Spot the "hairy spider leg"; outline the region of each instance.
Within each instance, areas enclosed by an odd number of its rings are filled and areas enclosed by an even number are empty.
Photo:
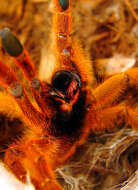
[[[6,92],[1,91],[0,94],[0,103],[1,101],[0,108],[0,113],[5,114],[3,115],[7,115],[7,117],[11,119],[11,120],[15,118],[19,118],[22,122],[25,122],[27,124],[25,119],[23,119],[22,114],[22,113],[19,107],[14,100],[15,99],[11,99],[11,95],[10,97]],[[6,101],[6,105],[5,103]],[[8,113],[7,111],[8,109]]]
[[[110,106],[113,104],[117,104],[121,97],[122,98],[128,90],[132,94],[134,89],[136,93],[138,90],[138,76],[137,78],[138,72],[138,68],[133,68],[128,70],[127,71],[116,75],[111,77],[111,78],[107,80],[94,90],[93,94],[98,103],[101,108],[105,108]]]
[[[8,93],[12,96],[19,106],[23,113],[25,117],[27,117],[30,129],[34,132],[28,135],[26,134],[21,140],[16,142],[16,144],[10,145],[10,147],[6,150],[5,155],[4,161],[19,179],[24,182],[26,181],[26,174],[29,173],[32,182],[35,186],[37,190],[45,190],[46,188],[49,190],[55,189],[56,190],[61,190],[62,188],[58,183],[54,174],[52,170],[52,168],[49,162],[49,158],[48,154],[44,155],[42,155],[43,151],[37,151],[38,147],[38,142],[36,142],[36,137],[40,139],[40,138],[43,139],[41,143],[42,145],[40,146],[43,146],[45,139],[46,132],[41,130],[46,128],[46,122],[44,119],[45,117],[33,107],[28,98],[25,92],[23,85],[19,82],[14,73],[10,67],[0,62],[0,81],[2,85],[6,88],[7,88]],[[55,139],[52,141],[55,145],[51,146],[51,143],[50,145],[46,147],[46,153],[51,154],[52,150],[56,154],[56,147],[57,143]],[[32,143],[31,139],[32,139],[34,138],[33,147]]]
[[[46,126],[47,128],[47,124],[44,118],[45,118],[44,115],[34,108],[34,106],[33,106],[28,98],[26,93],[24,87],[19,81],[12,70],[9,66],[5,64],[0,61],[0,83],[6,88],[8,92],[17,103],[20,108],[21,109],[29,124],[29,127],[37,133],[42,134],[45,128]]]
[[[16,57],[14,57],[14,61],[16,65],[18,65],[21,69],[25,77],[29,82],[30,84],[30,88],[33,94],[38,105],[43,113],[49,118],[50,118],[51,114],[50,110],[46,104],[46,103],[41,96],[42,91],[46,91],[44,89],[49,87],[47,85],[42,83],[37,77],[37,75],[36,70],[28,53],[24,48],[22,52],[22,53]],[[45,109],[47,106],[47,110]]]
[[[138,128],[138,112],[130,107],[126,106],[122,104],[120,104],[118,105],[113,106],[100,110],[95,110],[96,117],[95,120],[91,120],[92,116],[91,112],[86,118],[87,118],[85,126],[86,125],[90,125],[90,122],[93,122],[91,126],[90,126],[93,131],[103,131],[107,129],[107,130],[111,130],[111,129],[116,127],[117,126],[122,126],[122,124],[126,124],[124,125],[126,126],[130,125],[133,129],[137,130]]]
[[[71,36],[70,38],[71,32],[71,17],[70,8],[71,10],[70,4],[70,0],[64,1],[54,0],[55,10],[53,18],[53,29],[54,33],[55,41],[54,47],[55,49],[54,53],[56,54],[57,62],[60,66],[60,70],[64,70],[65,69],[70,70],[74,70],[71,60],[71,54],[70,50],[71,44]],[[62,2],[64,4],[67,2],[66,6],[62,6]]]
[[[50,163],[51,161],[49,157],[49,156],[53,150],[55,153],[57,144],[56,140],[51,141],[51,143],[47,142],[48,141],[45,137],[44,139],[39,137],[38,136],[39,140],[35,137],[34,136],[34,140],[29,137],[25,136],[24,139],[23,139],[15,144],[11,145],[7,150],[5,154],[5,159],[4,157],[5,162],[14,173],[17,177],[19,179],[23,182],[26,182],[26,174],[28,173],[31,179],[31,182],[36,186],[34,187],[38,190],[46,190],[44,189],[50,190],[54,190],[52,189],[58,190],[62,190],[62,188],[60,184],[56,181],[56,178]],[[45,152],[40,150],[41,146],[43,151],[44,147],[46,150]]]
[[[60,0],[54,0],[55,4],[55,13],[53,19],[53,25],[55,37],[55,51],[57,58],[57,63],[58,61],[61,69],[74,70],[80,74],[82,83],[86,88],[86,84],[92,88],[92,83],[96,82],[95,81],[95,80],[91,63],[87,60],[83,53],[82,49],[79,43],[76,39],[74,40],[73,41],[73,36],[71,32],[72,23],[71,12],[71,0],[64,0],[58,1]]]
[[[46,96],[46,92],[48,92],[49,88],[49,86],[45,83],[41,81],[37,78],[37,74],[36,69],[28,53],[24,48],[20,42],[14,34],[12,34],[8,28],[5,28],[1,30],[2,43],[4,48],[11,57],[12,55],[14,63],[20,68],[24,76],[29,82],[31,91],[39,107],[43,113],[48,118],[50,118],[52,113],[48,103],[42,98],[41,94],[43,94],[43,90],[45,92],[45,96]],[[47,109],[44,108],[48,107],[47,108]]]
[[[37,73],[35,68],[28,53],[23,47],[20,42],[14,34],[13,35],[9,29],[10,28],[4,28],[0,30],[0,35],[3,47],[8,54],[14,58],[14,60],[18,66],[22,69],[23,72],[25,77],[30,80],[34,78],[36,76],[36,72]]]
[[[77,72],[79,72],[82,77],[81,82],[82,80],[82,88],[84,87],[86,90],[86,86],[90,86],[91,82],[92,75],[90,63],[84,58],[82,51],[79,45],[76,42],[73,46],[71,35],[71,19],[70,4],[70,0],[68,1],[59,1],[55,0],[55,9],[56,13],[54,15],[54,22],[53,27],[55,32],[56,40],[56,44],[55,46],[57,54],[58,62],[59,60],[61,68],[65,69],[74,70]],[[6,28],[1,31],[2,35],[1,35],[4,48],[10,55],[14,57],[14,61],[22,70],[25,77],[29,80],[31,89],[38,105],[41,109],[41,110],[49,119],[52,115],[52,111],[50,108],[49,103],[45,101],[41,94],[45,94],[45,98],[46,100],[46,95],[49,89],[49,86],[45,83],[36,78],[36,70],[27,52],[22,46],[18,39]],[[70,107],[72,107],[72,102],[70,102]],[[45,109],[47,106],[47,110]]]
[[[32,61],[27,51],[23,48],[22,52],[17,56],[15,57],[14,55],[13,59],[14,57],[14,61],[16,64],[17,65],[21,68],[25,77],[29,80],[31,80],[35,78],[37,73],[33,63],[32,62]]]
[[[37,151],[39,148],[36,138],[43,139],[41,145],[42,147],[45,140],[46,133],[45,128],[47,125],[43,115],[34,108],[30,102],[27,96],[23,86],[18,80],[10,67],[0,62],[0,83],[7,89],[8,93],[12,96],[19,106],[22,111],[24,115],[28,120],[29,127],[32,131],[31,134],[25,134],[23,138],[19,141],[12,145],[6,150],[4,160],[5,162],[18,178],[19,179],[24,182],[26,181],[26,174],[29,173],[32,182],[35,186],[37,190],[43,190],[47,189],[50,190],[54,189],[56,190],[60,190],[63,188],[58,183],[50,165],[49,160],[50,160],[48,154],[42,155],[43,151]],[[50,153],[53,151],[55,155],[57,150],[56,146],[57,144],[56,140],[51,141],[56,145],[51,146],[51,144],[46,147],[46,153],[52,154]],[[35,138],[34,139],[34,145],[33,147],[31,139]]]
[[[93,93],[94,97],[95,97],[96,101],[95,105],[92,105],[86,119],[87,124],[90,126],[91,122],[93,122],[93,125],[91,125],[91,129],[94,130],[102,130],[107,129],[112,127],[114,122],[119,122],[118,118],[119,114],[121,116],[122,114],[122,118],[125,118],[127,124],[130,124],[134,129],[138,129],[138,112],[129,106],[125,106],[121,104],[117,105],[120,101],[122,101],[124,97],[128,94],[130,94],[134,96],[134,98],[136,98],[138,90],[138,77],[137,79],[138,73],[138,68],[132,68],[123,73],[118,74],[114,76],[107,80],[96,89]],[[94,111],[97,116],[95,117],[95,121],[90,118],[92,118],[92,114],[91,109],[94,109]],[[87,123],[90,122],[90,124]]]
[[[49,162],[48,159],[40,154],[31,144],[29,147],[28,145],[28,150],[30,154],[29,156],[27,155],[26,154],[26,159],[23,160],[23,165],[28,169],[29,169],[30,173],[32,182],[35,186],[37,190],[46,190],[44,189],[51,190],[60,190],[64,189],[62,187],[57,181],[53,171],[52,170]],[[29,166],[29,168],[27,167]]]

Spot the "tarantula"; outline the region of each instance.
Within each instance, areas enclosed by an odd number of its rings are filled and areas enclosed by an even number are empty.
[[[6,88],[9,95],[8,97],[2,93],[2,101],[3,110],[10,109],[13,115],[18,115],[23,120],[27,127],[21,137],[9,145],[5,151],[4,160],[5,163],[20,181],[25,182],[27,173],[28,173],[32,182],[37,190],[62,190],[62,186],[58,183],[54,174],[54,170],[74,154],[77,147],[83,144],[88,135],[91,130],[103,130],[111,128],[125,120],[126,123],[131,125],[134,129],[138,129],[138,113],[128,105],[120,103],[123,98],[130,94],[136,97],[138,88],[138,68],[132,68],[123,73],[111,77],[95,89],[93,87],[94,73],[91,64],[84,55],[79,43],[71,37],[71,0],[54,0],[55,9],[53,25],[55,42],[54,43],[56,62],[56,66],[53,74],[49,82],[39,80],[37,76],[37,72],[27,52],[16,37],[11,33],[9,29],[5,28],[0,31],[3,47],[8,54],[13,57],[14,62],[22,71],[25,78],[28,82],[32,93],[38,106],[32,104],[27,94],[24,86],[10,66],[7,65],[0,61],[0,83]],[[17,108],[14,103],[12,97],[17,104]]]

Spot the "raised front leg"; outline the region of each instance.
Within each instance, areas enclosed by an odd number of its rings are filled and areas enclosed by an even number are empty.
[[[74,70],[78,72],[80,74],[82,83],[85,89],[86,85],[91,86],[91,88],[93,88],[92,86],[95,82],[95,77],[94,77],[92,65],[87,56],[85,56],[80,44],[76,39],[73,39],[71,28],[72,26],[71,7],[71,0],[54,0],[55,6],[55,13],[53,19],[53,29],[55,37],[55,42],[54,46],[56,54],[55,55],[57,60],[57,64],[59,64],[60,68],[61,69]]]
[[[29,125],[28,126],[37,133],[41,134],[46,126],[47,126],[47,124],[46,122],[43,114],[37,110],[36,109],[31,103],[25,91],[24,87],[19,81],[14,73],[10,67],[0,61],[0,82],[7,90],[9,94],[16,102],[20,108],[26,119]]]
[[[2,28],[4,29],[0,30],[0,35],[2,39],[2,43],[3,47],[8,54],[13,57],[13,60],[16,65],[20,68],[25,78],[28,80],[30,88],[32,92],[38,105],[45,116],[49,118],[50,116],[51,118],[51,110],[46,102],[41,95],[49,91],[50,91],[49,86],[45,83],[39,80],[37,76],[37,72],[35,67],[28,53],[24,48],[20,42],[15,35],[11,33],[11,31],[7,28]],[[7,67],[7,70],[11,68]],[[12,77],[12,81],[13,79],[15,77]],[[11,75],[10,73],[9,77]],[[48,107],[47,108],[47,109],[44,108]],[[2,72],[1,73],[2,75]],[[2,79],[2,76],[1,77]]]

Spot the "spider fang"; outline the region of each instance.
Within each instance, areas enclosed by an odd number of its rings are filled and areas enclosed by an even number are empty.
[[[49,92],[52,97],[57,98],[61,100],[66,101],[65,96],[59,91],[53,87],[51,87],[51,91]]]

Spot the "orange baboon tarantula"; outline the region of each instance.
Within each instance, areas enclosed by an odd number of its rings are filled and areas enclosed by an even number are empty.
[[[56,61],[56,68],[50,82],[42,81],[37,78],[37,73],[26,50],[22,46],[16,37],[6,28],[2,29],[0,33],[2,40],[3,47],[13,59],[16,65],[22,70],[24,77],[28,80],[30,87],[32,93],[38,106],[34,106],[30,101],[27,95],[24,85],[18,80],[16,75],[12,69],[7,65],[0,61],[0,82],[6,89],[11,98],[10,106],[12,110],[16,110],[20,116],[28,126],[20,139],[9,145],[5,151],[4,160],[6,164],[17,177],[19,179],[24,182],[26,181],[26,174],[29,173],[32,182],[37,190],[60,190],[64,188],[58,183],[54,174],[54,170],[68,159],[75,151],[77,147],[83,144],[88,135],[91,130],[104,130],[112,127],[122,121],[117,118],[122,118],[122,120],[131,125],[134,129],[138,129],[138,113],[132,108],[124,104],[120,104],[121,100],[129,94],[136,96],[138,88],[138,68],[133,68],[123,73],[111,77],[94,90],[93,85],[94,75],[91,64],[85,57],[79,43],[72,39],[71,32],[71,0],[54,0],[55,10],[53,27],[55,40],[54,44]],[[4,105],[6,110],[9,99],[4,96],[1,105]],[[12,97],[19,106],[15,109],[12,104]]]

